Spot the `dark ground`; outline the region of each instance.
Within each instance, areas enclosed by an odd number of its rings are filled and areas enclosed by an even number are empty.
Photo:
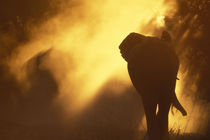
[[[77,131],[67,132],[65,129],[63,132],[63,128],[59,128],[58,126],[47,126],[49,127],[43,126],[26,126],[13,123],[2,123],[1,121],[1,132],[0,139],[5,140],[44,140],[48,139],[55,140],[142,140],[145,133],[146,132],[137,132],[139,131],[133,132],[125,128],[112,128],[112,127],[105,129],[94,129],[90,127],[89,125],[90,129],[82,129]],[[196,134],[182,134],[170,133],[170,136],[171,140],[209,140],[209,135],[204,136]]]

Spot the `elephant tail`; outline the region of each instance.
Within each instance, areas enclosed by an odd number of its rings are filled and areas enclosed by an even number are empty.
[[[174,92],[172,96],[172,109],[173,107],[173,106],[177,108],[182,114],[184,116],[188,115],[187,114],[187,112],[184,108],[180,103],[177,98],[175,91]],[[173,110],[172,113],[173,115]]]

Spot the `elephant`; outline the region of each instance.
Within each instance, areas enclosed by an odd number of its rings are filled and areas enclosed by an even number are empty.
[[[178,100],[175,92],[176,80],[178,80],[177,75],[179,67],[179,60],[177,55],[171,42],[171,37],[167,31],[163,31],[161,38],[150,36],[144,36],[144,35],[132,32],[123,40],[119,46],[120,52],[122,56],[127,62],[127,67],[130,78],[132,83],[139,94],[140,94],[145,112],[147,128],[147,138],[150,140],[169,140],[168,127],[168,116],[169,110],[171,105],[175,106],[182,114],[184,116],[188,114]],[[157,105],[158,107],[158,111],[156,114]]]

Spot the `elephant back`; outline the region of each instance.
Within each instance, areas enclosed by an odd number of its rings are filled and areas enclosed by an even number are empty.
[[[160,88],[164,89],[164,87],[168,87],[171,89],[175,82],[176,82],[176,78],[179,66],[179,61],[177,56],[172,46],[167,42],[155,37],[145,37],[140,41],[132,46],[127,55],[128,69],[131,79],[135,87],[139,87],[141,86],[147,89],[151,89],[151,85],[154,88]]]

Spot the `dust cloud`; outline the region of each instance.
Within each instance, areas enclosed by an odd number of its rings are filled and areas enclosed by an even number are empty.
[[[147,2],[143,1],[110,1],[102,2],[97,0],[91,3],[84,1],[77,2],[73,1],[65,1],[59,4],[58,11],[55,15],[40,24],[36,24],[30,28],[29,34],[30,40],[18,45],[7,59],[7,63],[10,67],[10,71],[14,74],[19,82],[27,87],[27,82],[24,81],[27,79],[27,71],[23,67],[29,60],[40,52],[53,48],[49,55],[40,62],[40,67],[44,67],[50,71],[58,84],[59,94],[57,98],[60,102],[64,104],[66,111],[76,111],[81,109],[90,102],[99,88],[112,76],[119,77],[125,81],[129,81],[126,75],[126,64],[121,58],[119,51],[117,47],[125,36],[132,31],[137,31],[141,28],[141,24],[145,23],[154,16],[162,16],[167,8],[162,5],[162,2],[152,1]],[[75,3],[75,6],[70,6]],[[146,9],[143,7],[149,7]],[[149,34],[152,32],[146,32]]]
[[[171,118],[170,122],[174,128],[178,128],[174,131],[189,133],[197,133],[205,135],[209,133],[209,112],[210,114],[209,106],[210,108],[209,99],[209,83],[210,85],[209,76],[210,51],[209,48],[209,22],[209,9],[210,3],[208,0],[198,1],[200,0],[190,1],[186,1],[182,0],[176,2],[177,10],[173,16],[165,18],[165,28],[170,31],[173,36],[176,47],[177,53],[179,55],[181,64],[180,71],[178,77],[180,77],[180,81],[177,81],[177,87],[176,91],[181,102],[186,108],[188,111],[188,117],[184,118],[180,116],[170,116]]]

